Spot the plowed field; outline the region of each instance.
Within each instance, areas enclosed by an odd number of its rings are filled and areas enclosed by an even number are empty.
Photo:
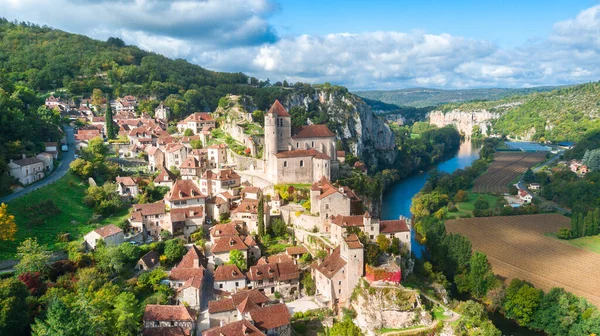
[[[551,214],[479,218],[467,218],[445,221],[448,232],[461,234],[469,238],[475,250],[481,251],[487,255],[495,273],[506,279],[519,278],[530,282],[546,292],[553,287],[561,287],[579,296],[584,297],[600,308],[600,254],[587,251],[564,242],[542,235],[548,232],[555,232],[562,227],[568,227],[570,219],[561,215]]]
[[[499,194],[508,192],[508,184],[519,175],[524,173],[527,169],[545,160],[546,152],[532,153],[516,153],[512,152],[508,153],[503,152],[499,152],[494,155],[494,160],[486,172],[477,179],[473,188],[473,192],[480,193],[494,193]]]

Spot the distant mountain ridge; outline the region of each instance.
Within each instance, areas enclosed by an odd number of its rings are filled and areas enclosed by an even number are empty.
[[[560,88],[557,86],[542,86],[530,88],[490,88],[449,90],[425,88],[413,88],[394,90],[353,91],[353,93],[363,98],[371,100],[375,100],[383,103],[396,105],[400,107],[406,106],[411,107],[420,108],[449,103],[467,102],[477,100],[495,100],[504,98],[515,95],[524,95],[536,92],[547,92]]]

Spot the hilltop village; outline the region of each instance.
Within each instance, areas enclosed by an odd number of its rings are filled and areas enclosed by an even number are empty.
[[[154,280],[169,287],[173,294],[166,304],[147,304],[143,314],[143,335],[292,335],[292,315],[312,310],[340,312],[351,307],[351,296],[361,282],[399,284],[401,279],[400,258],[411,258],[411,219],[380,220],[351,188],[335,183],[341,175],[367,173],[359,160],[351,166],[345,162],[346,152],[336,149],[336,134],[325,125],[312,124],[293,128],[289,111],[277,100],[260,120],[238,105],[239,97],[231,96],[213,113],[195,112],[175,124],[170,123],[170,109],[161,103],[151,116],[147,113],[136,115],[137,97],[127,96],[109,102],[104,106],[92,106],[91,100],[83,99],[78,106],[51,96],[46,101],[46,106],[68,116],[78,124],[74,131],[75,148],[82,156],[70,165],[75,174],[83,164],[85,154],[100,146],[106,146],[106,160],[119,166],[121,173],[113,180],[104,181],[131,208],[124,224],[98,227],[84,236],[86,251],[126,244],[138,246],[164,242],[183,246],[181,259],[174,262],[152,248],[137,261],[136,272],[138,279],[159,269],[165,269],[164,276]],[[378,267],[366,266],[368,245],[385,246],[384,252],[376,255]],[[162,191],[163,196],[149,202],[143,190],[150,187]],[[414,318],[403,322],[407,327],[414,323]],[[113,113],[99,114],[107,108]],[[50,155],[57,149],[48,147]]]

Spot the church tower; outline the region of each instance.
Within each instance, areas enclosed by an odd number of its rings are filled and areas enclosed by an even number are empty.
[[[277,160],[276,155],[278,151],[277,120],[277,114],[273,113],[269,110],[265,115],[264,124],[264,129],[265,143],[263,152],[263,156],[265,160],[265,171],[268,175],[272,177],[276,177],[277,173]]]

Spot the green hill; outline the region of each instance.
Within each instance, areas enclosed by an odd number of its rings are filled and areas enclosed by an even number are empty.
[[[352,92],[361,97],[379,101],[388,104],[393,104],[399,106],[406,106],[420,108],[441,105],[439,104],[471,101],[476,100],[494,100],[516,95],[522,95],[534,92],[540,92],[551,91],[557,87],[546,86],[540,87],[519,89],[497,88],[469,89],[455,90],[447,90],[424,88],[414,88],[395,90],[386,90],[360,91]]]
[[[529,140],[567,141],[580,141],[586,133],[596,130],[600,130],[600,82],[579,85],[562,88],[549,92],[541,92],[501,99],[495,101],[473,102],[458,104],[447,104],[440,107],[443,112],[455,110],[468,112],[482,110],[501,113],[501,117],[493,123],[493,132]]]

